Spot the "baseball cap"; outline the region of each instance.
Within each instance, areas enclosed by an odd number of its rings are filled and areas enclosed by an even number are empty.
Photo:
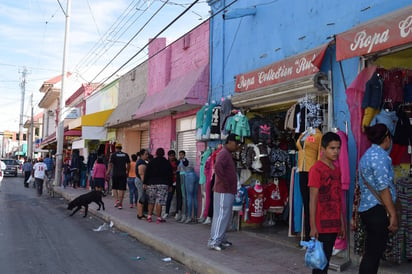
[[[241,142],[240,136],[233,134],[229,134],[226,140],[226,144],[230,141],[234,141],[238,143],[242,143]]]

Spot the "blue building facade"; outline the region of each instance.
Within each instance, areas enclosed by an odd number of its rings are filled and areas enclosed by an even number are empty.
[[[329,76],[332,90],[332,121],[329,121],[329,126],[348,128],[348,139],[350,170],[352,180],[349,197],[353,196],[357,157],[357,146],[351,128],[351,115],[347,102],[346,89],[357,76],[364,65],[361,58],[357,56],[346,59],[340,62],[336,61],[336,48],[335,37],[341,33],[348,31],[359,25],[398,10],[410,7],[410,0],[391,1],[387,0],[353,0],[345,1],[333,0],[329,1],[317,0],[311,1],[291,0],[287,1],[279,0],[208,0],[212,13],[212,18],[210,22],[210,80],[209,101],[219,102],[228,96],[236,96],[236,83],[240,75],[263,68],[322,46],[325,46],[325,54],[320,65],[320,71]],[[276,101],[276,96],[271,99]]]

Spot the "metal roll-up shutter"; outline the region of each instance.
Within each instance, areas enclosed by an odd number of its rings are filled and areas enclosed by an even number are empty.
[[[141,131],[140,145],[140,149],[149,149],[149,130],[143,130],[145,131]]]
[[[186,157],[189,161],[189,165],[192,167],[196,167],[196,130],[191,130],[187,131],[177,132],[177,148],[176,155],[178,158],[178,152],[183,149],[186,153]]]

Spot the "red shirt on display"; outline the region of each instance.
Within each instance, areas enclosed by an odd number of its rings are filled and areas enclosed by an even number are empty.
[[[264,220],[264,210],[263,212],[264,199],[265,195],[263,190],[263,188],[261,192],[256,192],[256,190],[252,187],[250,187],[247,192],[248,192],[249,205],[249,209],[248,213],[249,217],[247,222],[250,223],[256,223],[261,224]]]
[[[288,197],[288,191],[285,179],[278,179],[278,184],[272,183],[264,186],[265,200],[264,208],[267,209],[271,207],[284,207],[287,201]]]
[[[319,160],[312,167],[309,172],[309,178],[308,187],[319,188],[316,213],[316,226],[319,233],[339,233],[341,226],[341,181],[340,183],[341,174],[340,169],[335,166],[335,169],[332,169],[323,162]]]

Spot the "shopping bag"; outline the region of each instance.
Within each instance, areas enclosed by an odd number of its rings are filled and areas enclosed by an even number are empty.
[[[30,175],[27,181],[28,184],[33,183],[34,183],[35,180],[34,179],[32,176],[33,175]]]
[[[323,243],[319,241],[312,237],[310,241],[301,241],[300,244],[308,249],[306,249],[305,260],[305,265],[310,268],[313,269],[319,269],[323,270],[326,266],[328,262],[324,252],[323,249]]]

